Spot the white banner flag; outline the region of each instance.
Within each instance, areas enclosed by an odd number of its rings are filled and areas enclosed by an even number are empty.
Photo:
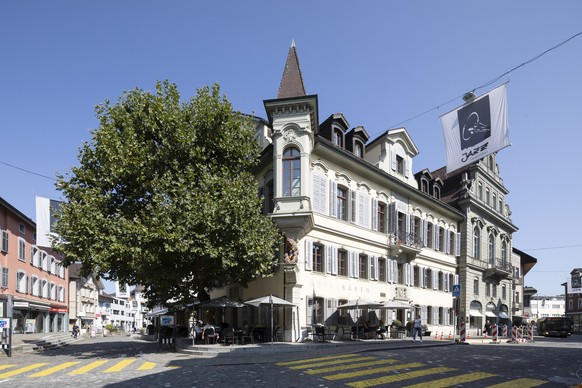
[[[440,117],[444,132],[447,163],[446,167],[447,173],[479,160],[510,145],[508,132],[506,98],[506,85],[504,84],[484,95],[475,99],[460,107],[447,113]]]
[[[55,213],[59,211],[60,201],[53,200],[36,196],[36,223],[37,245],[43,247],[51,247],[50,235],[54,238],[58,238],[58,236],[54,230],[54,225],[56,220]]]

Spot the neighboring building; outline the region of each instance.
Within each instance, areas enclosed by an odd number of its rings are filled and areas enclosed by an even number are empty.
[[[50,248],[36,246],[36,227],[35,223],[0,197],[0,229],[1,233],[0,260],[0,317],[13,317],[12,328],[14,333],[36,333],[65,332],[68,328],[67,270],[60,263],[60,256],[54,253]]]
[[[131,310],[134,316],[135,325],[135,329],[138,330],[145,329],[151,323],[147,316],[149,312],[149,308],[147,306],[147,301],[144,295],[144,286],[135,286],[131,292],[130,295]]]
[[[582,268],[575,268],[570,273],[572,280],[571,284],[572,288],[576,288],[576,293],[568,289],[568,283],[564,283],[565,291],[565,314],[572,319],[573,325],[573,332],[578,333],[582,333],[582,293],[579,291],[582,287]]]
[[[518,230],[511,220],[511,213],[505,199],[508,192],[503,183],[496,160],[496,154],[492,154],[475,163],[447,174],[444,168],[434,172],[432,177],[439,178],[443,181],[442,199],[463,213],[465,217],[460,226],[460,231],[463,236],[458,270],[460,275],[461,293],[460,315],[469,323],[468,331],[473,335],[478,334],[482,331],[486,320],[508,324],[512,316],[514,298],[513,283],[514,273],[517,267],[521,270],[521,264],[512,264],[512,234]]]
[[[541,318],[548,317],[560,317],[565,315],[566,311],[566,300],[563,294],[556,296],[533,296],[531,299],[531,316],[529,320],[537,320]]]
[[[100,318],[97,323],[97,326],[104,327],[109,324],[114,326],[123,331],[129,331],[132,329],[134,322],[134,315],[132,311],[130,302],[125,298],[121,298],[114,295],[101,292],[99,295],[99,312]]]
[[[100,318],[99,303],[99,294],[104,288],[102,281],[94,276],[82,277],[80,274],[81,264],[76,263],[69,266],[69,307],[70,315],[69,324],[71,327],[76,323],[82,330],[86,330],[90,326],[94,327]]]
[[[513,271],[512,284],[513,282],[513,295],[512,310],[513,320],[517,321],[521,316],[525,321],[529,321],[531,316],[531,298],[537,291],[531,287],[524,286],[524,282],[525,276],[533,267],[537,263],[537,259],[513,247],[512,259]]]

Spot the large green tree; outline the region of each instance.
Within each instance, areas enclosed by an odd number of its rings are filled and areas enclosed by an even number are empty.
[[[155,94],[138,89],[123,94],[115,105],[107,101],[95,108],[100,127],[92,131],[92,140],[81,145],[79,153],[79,166],[73,167],[70,173],[58,177],[57,187],[65,197],[55,229],[64,242],[53,242],[53,248],[65,255],[65,265],[81,261],[83,274],[95,273],[102,278],[146,286],[146,295],[152,303],[178,303],[192,300],[194,293],[204,299],[210,289],[226,284],[236,283],[244,285],[253,278],[270,272],[273,262],[273,249],[280,236],[271,220],[260,213],[261,203],[252,170],[258,161],[260,150],[254,138],[253,126],[248,116],[234,111],[228,99],[221,95],[219,85],[198,89],[195,97],[182,103],[176,85],[165,81],[157,84]]]

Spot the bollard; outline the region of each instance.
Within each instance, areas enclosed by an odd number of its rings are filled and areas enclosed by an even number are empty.
[[[534,342],[534,329],[532,325],[529,325],[528,328],[528,341],[530,342]]]
[[[435,331],[435,337],[433,338],[438,339],[438,331]]]
[[[495,323],[491,328],[492,330],[492,339],[491,343],[497,344],[498,342],[498,327]]]
[[[502,329],[502,335],[503,337],[507,338],[507,325],[504,325]]]
[[[511,339],[511,343],[517,343],[517,327],[515,326],[512,327]]]
[[[460,332],[460,338],[459,342],[464,343],[466,340],[466,327],[464,322],[461,323]]]

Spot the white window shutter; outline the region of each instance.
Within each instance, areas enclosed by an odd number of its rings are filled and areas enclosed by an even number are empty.
[[[404,161],[404,176],[408,178],[410,174],[410,162],[406,159],[408,158],[404,158],[403,163]]]
[[[434,227],[434,242],[435,242],[433,246],[434,246],[435,250],[439,251],[440,249],[440,241],[439,237],[440,233],[440,226],[436,225]]]
[[[445,231],[445,252],[446,254],[450,254],[450,237],[451,231],[447,229]]]
[[[326,194],[326,177],[320,174],[314,173],[312,176],[312,192],[313,210],[323,214],[327,214],[327,209]]]
[[[311,271],[312,270],[313,262],[313,242],[309,240],[306,240],[305,259],[305,270],[307,270]]]
[[[332,246],[326,246],[325,248],[326,268],[326,273],[331,273],[332,271],[332,258],[333,260]]]
[[[378,201],[376,198],[372,198],[372,230],[376,231],[378,230],[377,226],[378,222]]]
[[[337,183],[334,181],[330,181],[330,195],[329,202],[330,212],[330,216],[338,218],[337,217]]]
[[[461,233],[456,233],[455,240],[455,250],[454,255],[456,256],[460,256],[461,252]]]
[[[335,246],[331,246],[332,258],[332,275],[337,275],[338,273],[338,248]]]
[[[349,192],[349,199],[350,197],[349,205],[349,209],[348,213],[349,219],[351,222],[356,223],[357,221],[356,215],[357,205],[357,196],[356,198],[357,193],[355,191],[351,190]]]
[[[422,220],[422,227],[423,239],[423,243],[424,247],[427,247],[428,245],[428,221],[426,220]]]

